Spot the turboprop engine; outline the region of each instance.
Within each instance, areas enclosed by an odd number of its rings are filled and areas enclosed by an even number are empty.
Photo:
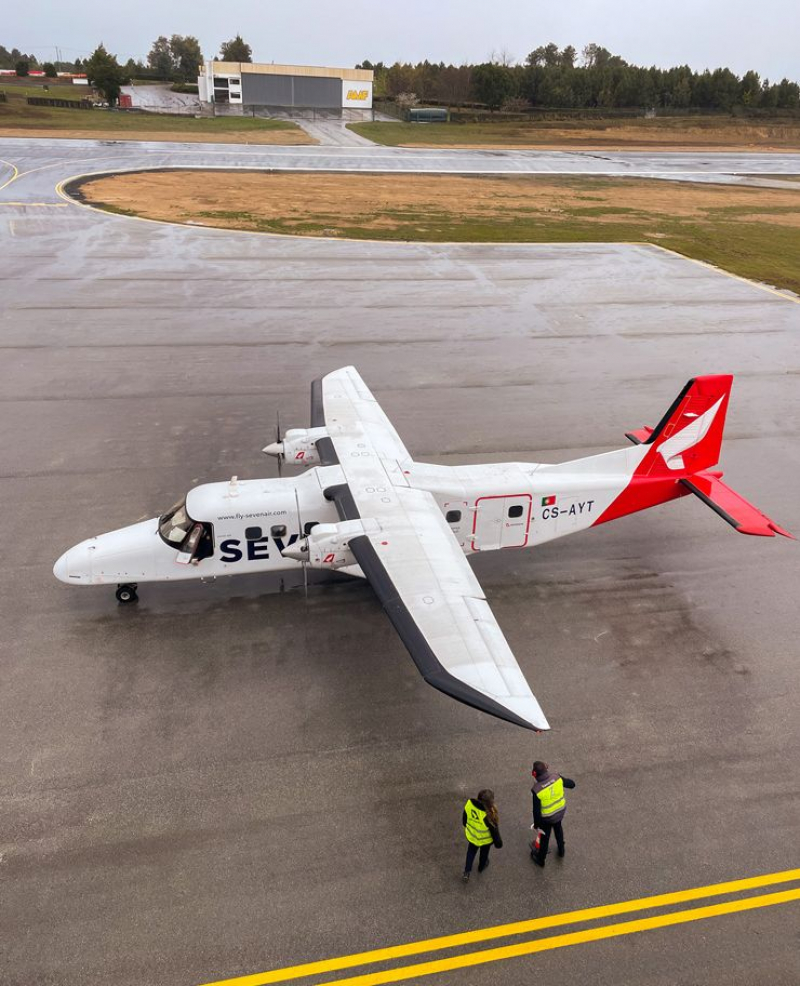
[[[327,431],[324,427],[307,429],[291,429],[286,431],[282,439],[266,446],[262,451],[266,454],[280,458],[284,461],[307,467],[319,465],[321,460],[316,447],[316,442],[327,436]]]
[[[337,524],[319,524],[314,527],[308,536],[283,549],[282,556],[306,563],[316,569],[337,569],[358,564],[349,547],[349,540],[366,532],[360,520],[342,522]]]

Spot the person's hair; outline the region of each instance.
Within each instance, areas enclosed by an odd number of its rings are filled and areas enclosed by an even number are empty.
[[[546,773],[548,769],[548,765],[542,761],[538,760],[533,763],[533,771],[538,777]]]
[[[494,801],[494,792],[490,789],[484,789],[478,792],[478,799],[483,805],[486,811],[488,818],[492,825],[496,826],[498,822],[498,811]]]

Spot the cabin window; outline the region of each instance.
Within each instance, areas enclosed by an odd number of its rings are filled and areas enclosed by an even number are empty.
[[[303,532],[305,536],[309,535],[314,527],[318,526],[319,522],[313,521],[312,522],[308,522],[304,524]]]
[[[270,532],[271,536],[275,538],[281,538],[285,537],[287,533],[287,529],[286,525],[275,525],[271,527]]]
[[[166,513],[159,518],[158,531],[161,538],[168,546],[179,549],[192,531],[196,521],[189,516],[186,507],[186,502],[184,498],[176,504]],[[202,521],[203,532],[194,550],[193,559],[200,560],[214,554],[213,525]]]
[[[163,540],[171,546],[179,547],[189,533],[194,523],[186,511],[185,498],[176,504],[159,519],[159,533]]]
[[[462,515],[461,510],[452,510],[446,512],[445,518],[448,523],[453,524],[460,522]]]
[[[523,514],[523,505],[512,505],[508,510],[508,518],[520,518]]]
[[[245,529],[245,539],[249,541],[258,540],[262,538],[262,531],[261,527],[249,527]]]

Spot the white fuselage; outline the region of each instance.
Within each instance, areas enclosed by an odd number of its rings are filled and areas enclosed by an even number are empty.
[[[188,564],[177,544],[166,541],[157,518],[91,538],[70,549],[55,563],[55,576],[68,584],[117,584],[195,579],[295,569],[302,563],[281,553],[317,524],[335,524],[339,519],[334,503],[325,498],[324,491],[345,482],[339,466],[321,466],[291,478],[256,479],[207,484],[192,489],[185,500],[185,512],[191,523],[203,524],[206,548]],[[508,548],[530,547],[592,526],[626,486],[645,447],[636,446],[559,465],[512,463],[449,467],[412,462],[392,480],[432,493],[465,554]]]

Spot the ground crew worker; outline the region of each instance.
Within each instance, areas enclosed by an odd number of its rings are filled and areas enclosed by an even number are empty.
[[[494,793],[487,788],[479,792],[477,797],[467,800],[462,813],[462,823],[468,843],[465,866],[462,879],[465,883],[469,880],[475,856],[479,853],[478,873],[489,867],[489,852],[492,845],[499,849],[503,845],[499,830],[499,816],[494,800]]]
[[[543,869],[548,849],[551,830],[555,833],[559,857],[564,857],[565,849],[562,822],[566,809],[565,789],[574,789],[576,785],[574,781],[550,770],[549,766],[540,760],[533,763],[532,775],[534,779],[532,790],[533,819],[535,827],[542,832],[538,852],[534,846],[531,850],[531,859]]]

